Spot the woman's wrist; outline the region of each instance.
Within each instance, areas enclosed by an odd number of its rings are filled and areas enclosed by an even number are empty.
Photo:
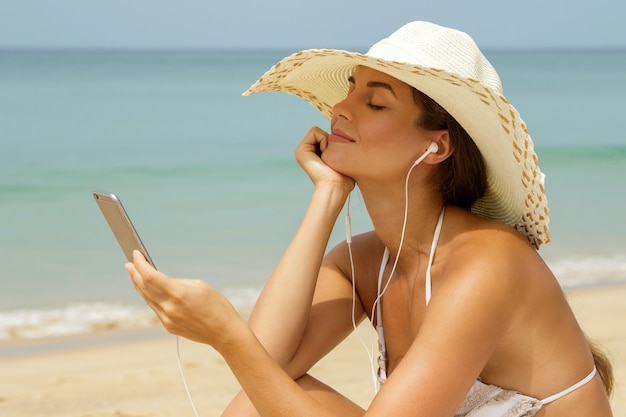
[[[250,327],[241,316],[231,316],[230,323],[223,331],[221,337],[216,338],[210,343],[214,349],[220,353],[224,357],[241,349],[241,346],[245,346],[254,336]]]
[[[349,187],[343,184],[337,184],[325,183],[323,184],[317,184],[313,194],[312,201],[318,200],[323,204],[324,204],[329,213],[335,213],[337,216],[342,209],[353,187]]]

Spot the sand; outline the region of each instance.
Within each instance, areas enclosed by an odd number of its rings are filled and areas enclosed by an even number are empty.
[[[194,416],[179,373],[176,352],[176,339],[157,328],[138,331],[109,331],[87,336],[0,344],[0,384],[0,416],[11,417],[34,416],[59,417],[105,417]],[[626,415],[626,365],[626,286],[605,286],[568,291],[568,298],[584,329],[591,338],[603,344],[613,360],[617,383],[612,403],[615,416]],[[181,339],[180,350],[188,385],[200,416],[218,416],[230,399],[238,390],[238,385],[221,358],[211,348]],[[367,405],[373,393],[366,354],[357,337],[351,336],[337,349],[315,367],[311,372],[363,406]],[[369,329],[360,328],[363,338],[369,342]]]

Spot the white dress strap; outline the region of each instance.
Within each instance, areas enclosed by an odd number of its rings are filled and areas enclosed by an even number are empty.
[[[585,385],[589,382],[596,376],[597,370],[595,365],[591,373],[577,383],[562,391],[558,393],[544,399],[540,401],[544,405],[552,402],[559,399],[581,387]]]
[[[378,386],[382,385],[386,380],[387,356],[382,317],[382,295],[384,292],[383,285],[384,272],[390,256],[389,250],[385,248],[382,261],[380,267],[377,286],[377,292],[378,296],[375,301],[376,307],[376,328],[378,339],[379,356],[378,361],[379,366],[377,376]],[[445,205],[442,209],[438,219],[431,246],[426,274],[426,305],[430,301],[431,295],[431,282],[430,271],[442,227],[445,209]]]
[[[380,295],[382,290],[382,286],[384,271],[390,256],[388,249],[385,248],[380,268],[377,287],[379,296],[376,301],[376,329],[378,337],[378,348],[379,352],[378,363],[378,370],[376,374],[376,392],[385,383],[387,376],[386,370],[387,366],[387,356],[382,317],[382,304],[380,299]]]
[[[439,239],[442,227],[445,210],[445,205],[439,216],[438,221],[433,238],[432,242],[429,256],[429,260],[426,273],[425,284],[425,293],[426,305],[428,305],[431,298],[432,291],[431,278],[431,274],[430,274],[435,252]]]
[[[376,311],[376,329],[378,334],[379,340],[379,349],[382,356],[386,357],[386,348],[384,338],[384,334],[382,318],[382,304],[381,300],[377,300]],[[390,256],[389,250],[385,248],[381,264],[379,273],[377,290],[377,294],[381,294],[384,271]]]

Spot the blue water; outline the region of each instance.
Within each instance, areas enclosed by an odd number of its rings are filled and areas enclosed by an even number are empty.
[[[240,94],[273,63],[292,51],[0,51],[0,341],[15,336],[28,337],[85,328],[105,320],[121,321],[141,306],[123,268],[124,259],[90,195],[94,188],[113,190],[120,196],[158,267],[169,275],[202,278],[223,291],[242,309],[250,304],[289,241],[304,212],[312,188],[292,158],[294,147],[312,124],[328,126],[309,104],[284,94],[264,94],[243,98]],[[551,241],[541,252],[564,286],[591,285],[626,280],[626,133],[620,123],[626,104],[626,51],[493,51],[486,53],[501,75],[506,97],[516,106],[530,129],[544,173],[551,212]],[[351,207],[355,233],[370,228],[358,196]],[[331,242],[339,242],[344,234],[341,220]]]

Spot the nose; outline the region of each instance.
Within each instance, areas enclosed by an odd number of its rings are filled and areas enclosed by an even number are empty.
[[[349,101],[349,97],[347,97],[335,104],[332,109],[332,118],[342,118],[347,120],[351,120],[353,115],[350,109]]]

